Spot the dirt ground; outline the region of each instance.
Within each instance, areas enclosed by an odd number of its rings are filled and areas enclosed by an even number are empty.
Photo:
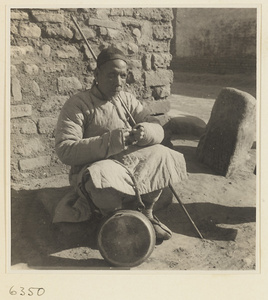
[[[256,146],[249,151],[249,158],[234,177],[228,178],[215,174],[211,169],[197,161],[195,151],[198,144],[198,137],[189,135],[172,135],[174,149],[184,154],[189,176],[188,180],[175,186],[176,191],[205,239],[200,239],[184,213],[181,207],[174,197],[169,205],[156,212],[157,217],[172,230],[173,234],[171,239],[155,246],[153,253],[146,261],[132,270],[232,270],[255,270],[258,262],[256,242],[256,221],[257,217],[256,202],[256,184],[257,176],[253,173],[256,163]],[[62,197],[68,189],[66,176],[63,176],[61,182],[48,181],[46,186],[37,189],[38,184],[33,181],[32,189],[11,191],[11,270],[32,269],[58,270],[93,269],[107,269],[111,268],[102,258],[96,246],[94,226],[90,226],[87,222],[79,224],[63,224],[59,227],[51,224],[51,220],[42,203],[44,199],[51,202]],[[171,105],[170,115],[183,112],[196,116],[207,122],[216,97],[222,87],[234,87],[250,93],[256,95],[255,77],[250,75],[231,75],[193,74],[174,72],[175,78],[172,88]]]

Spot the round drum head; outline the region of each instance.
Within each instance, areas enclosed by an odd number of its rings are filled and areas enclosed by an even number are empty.
[[[98,244],[99,250],[104,259],[114,266],[123,267],[133,267],[138,265],[145,261],[151,254],[155,245],[155,232],[151,223],[143,214],[137,211],[127,210],[118,210],[110,217],[103,222],[98,234]]]

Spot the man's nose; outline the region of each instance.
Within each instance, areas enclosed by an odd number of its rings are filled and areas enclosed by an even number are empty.
[[[117,85],[122,85],[122,79],[120,75],[118,75],[115,77],[115,81]]]

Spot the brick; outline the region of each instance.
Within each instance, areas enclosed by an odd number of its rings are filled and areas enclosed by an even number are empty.
[[[128,45],[128,53],[130,54],[134,54],[138,53],[139,49],[139,47],[135,44],[130,42]]]
[[[32,113],[32,106],[27,104],[23,104],[25,105],[12,105],[11,108],[11,118],[17,118],[26,116],[30,116]]]
[[[40,119],[39,118],[37,125],[39,133],[44,134],[53,133],[54,130],[57,122],[57,118],[45,117]]]
[[[19,32],[22,37],[33,38],[39,38],[41,35],[41,29],[35,24],[30,23],[28,24],[21,24],[19,27]]]
[[[110,28],[115,29],[119,29],[121,28],[121,24],[118,22],[113,21],[109,20],[105,20],[99,19],[90,18],[89,20],[88,18],[87,24],[90,26],[96,26]]]
[[[148,86],[162,86],[170,84],[173,80],[173,72],[170,70],[160,70],[156,71],[151,71],[145,72],[145,85]]]
[[[78,90],[82,89],[82,87],[81,83],[78,79],[77,77],[59,77],[58,80],[58,89],[60,93],[67,93],[74,90]]]
[[[77,58],[79,57],[79,53],[76,47],[75,46],[63,45],[61,48],[61,50],[57,50],[56,53],[59,58],[65,58],[63,59],[72,58]]]
[[[146,71],[150,71],[152,68],[152,54],[150,53],[145,53],[142,60],[143,62],[144,68]]]
[[[142,27],[140,19],[139,21],[127,18],[125,19],[121,18],[121,20],[122,24],[126,26],[140,28]]]
[[[138,69],[133,69],[129,71],[128,79],[128,83],[130,83],[139,82],[142,78],[142,72]]]
[[[139,39],[141,36],[141,32],[138,28],[134,28],[132,32],[135,37]]]
[[[44,167],[50,165],[51,158],[49,157],[51,156],[38,156],[40,157],[25,159],[23,159],[19,161],[19,167],[22,171],[27,170],[32,170],[37,168]]]
[[[28,14],[25,12],[12,12],[11,10],[11,19],[16,20],[28,20],[29,18]]]
[[[205,134],[200,139],[197,149],[197,156],[199,161],[207,165],[219,174],[227,177],[234,176],[247,161],[248,153],[251,148],[255,138],[255,122],[256,114],[255,109],[256,103],[256,99],[248,93],[232,88],[223,88],[214,103],[209,121],[207,125]]]
[[[73,37],[73,33],[70,29],[65,26],[61,24],[57,25],[59,26],[55,26],[51,25],[47,26],[44,30],[46,34],[50,37],[60,37],[66,39],[71,39]]]
[[[110,11],[110,15],[113,16],[133,16],[134,9],[132,8],[112,8]]]
[[[18,29],[16,25],[15,24],[11,24],[10,29],[11,34],[17,35],[18,33]]]
[[[134,60],[136,59],[132,59],[128,64],[129,68],[142,69],[142,61],[140,59]]]
[[[25,157],[27,157],[35,155],[39,153],[45,149],[44,145],[41,143],[40,139],[36,138],[21,139],[15,138],[14,137],[14,141],[10,144],[12,144],[12,147],[13,153],[19,154]]]
[[[17,132],[24,134],[33,134],[37,133],[37,128],[35,122],[30,119],[28,119],[24,121],[19,121],[19,123],[15,124],[12,125],[11,129],[11,133],[19,133]]]
[[[146,21],[142,21],[144,22],[141,22],[141,36],[140,40],[139,40],[141,44],[146,45],[151,41],[153,37],[153,33],[152,26],[151,22]]]
[[[154,87],[152,94],[155,100],[156,100],[168,97],[170,94],[170,85],[165,85],[167,86],[163,86],[159,87],[161,86]]]
[[[108,32],[107,28],[101,27],[100,26],[99,31],[100,35],[105,36],[109,33]]]
[[[171,21],[173,18],[173,13],[171,8],[139,8],[135,10],[135,14],[134,14],[136,18],[141,18],[153,21],[162,21],[160,20],[167,21]]]
[[[51,47],[48,45],[43,45],[42,48],[42,53],[43,57],[49,58],[48,57],[50,56],[51,52]]]
[[[59,110],[68,99],[70,97],[66,96],[52,96],[51,98],[46,100],[41,106],[40,110],[43,111],[55,111],[57,109]]]
[[[40,90],[40,88],[38,84],[34,81],[32,83],[32,89],[35,95],[39,97],[41,95]]]
[[[112,28],[107,28],[107,33],[110,38],[113,39],[119,38],[121,35],[121,30],[117,30]]]
[[[13,77],[11,80],[11,89],[12,95],[15,101],[21,101],[22,99],[21,87],[20,82],[17,77]]]
[[[161,68],[166,68],[171,65],[170,64],[172,57],[172,55],[168,53],[155,54],[155,52],[152,56],[152,61],[153,67],[154,69]]]
[[[153,34],[156,39],[161,40],[171,39],[173,36],[173,30],[171,25],[154,25],[153,28]]]
[[[59,72],[67,70],[67,64],[61,63],[47,63],[41,67],[42,70],[47,73]]]
[[[98,8],[96,11],[96,16],[100,19],[108,19],[108,15],[110,14],[110,9],[102,8]]]
[[[88,39],[94,39],[96,36],[96,32],[90,28],[86,27],[81,27],[81,29],[83,33],[87,40]],[[79,32],[77,30],[75,33],[75,39],[78,40],[82,40],[83,38]]]
[[[25,64],[24,67],[25,72],[29,74],[30,75],[37,75],[39,71],[39,69],[37,65],[33,64]]]
[[[21,59],[25,56],[29,54],[31,54],[35,51],[34,50],[32,46],[26,46],[22,47],[16,46],[11,46],[11,58],[16,59]]]
[[[148,52],[169,52],[169,40],[166,40],[162,42],[156,41],[151,41],[151,40],[145,45],[147,45],[146,50]]]
[[[63,23],[64,21],[64,15],[59,13],[55,14],[56,13],[46,13],[34,12],[34,11],[32,12],[34,17],[37,22],[41,22],[58,23]]]
[[[15,76],[13,75],[17,74],[18,71],[17,70],[16,66],[12,65],[11,64],[10,69],[11,76]]]

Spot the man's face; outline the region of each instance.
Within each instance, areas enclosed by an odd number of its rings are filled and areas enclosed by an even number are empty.
[[[112,60],[105,63],[98,68],[95,75],[95,78],[98,84],[98,87],[100,90],[108,99],[114,96],[122,90],[126,82],[127,76],[127,65],[125,61],[118,59],[114,60]]]

